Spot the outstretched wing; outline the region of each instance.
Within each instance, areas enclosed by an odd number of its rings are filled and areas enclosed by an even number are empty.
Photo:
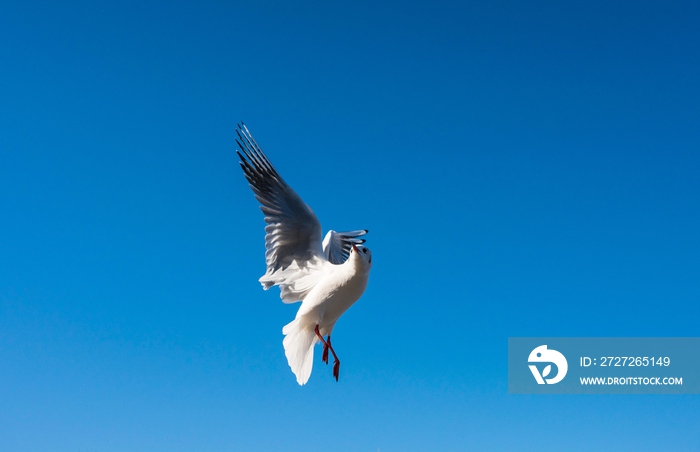
[[[313,273],[325,263],[321,246],[321,225],[312,210],[288,184],[283,180],[253,138],[245,125],[241,124],[237,129],[240,164],[265,216],[266,225],[266,256],[267,272],[260,280],[265,290],[274,285],[281,285],[283,301],[297,301],[303,298],[290,299],[307,293],[314,284]],[[295,283],[299,283],[304,289],[294,290]]]
[[[366,240],[357,238],[364,235],[369,231],[365,230],[359,230],[344,232],[338,232],[330,230],[326,235],[323,241],[323,249],[326,259],[332,263],[338,265],[343,263],[348,259],[352,245],[364,244]]]

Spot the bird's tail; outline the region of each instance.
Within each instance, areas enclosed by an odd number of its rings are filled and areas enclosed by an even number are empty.
[[[282,331],[285,336],[283,344],[288,363],[296,377],[299,385],[304,385],[308,380],[312,371],[314,350],[314,346],[318,339],[314,330],[314,326],[304,323],[301,318],[298,318],[284,326]]]

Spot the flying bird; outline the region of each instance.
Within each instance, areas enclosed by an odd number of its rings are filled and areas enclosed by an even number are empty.
[[[340,232],[330,230],[322,241],[321,224],[312,210],[290,186],[281,177],[256,142],[244,124],[240,124],[237,129],[240,164],[264,215],[267,271],[259,280],[265,290],[273,286],[279,286],[283,303],[302,302],[294,320],[283,327],[283,345],[288,363],[300,386],[308,382],[312,369],[315,343],[323,343],[322,361],[328,365],[328,351],[334,357],[333,375],[338,382],[340,361],[331,343],[331,333],[340,316],[364,294],[372,264],[372,252],[363,245],[367,230]]]

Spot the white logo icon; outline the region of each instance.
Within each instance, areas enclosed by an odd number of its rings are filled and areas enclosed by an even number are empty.
[[[530,364],[529,367],[538,384],[542,385],[546,383],[549,384],[555,384],[561,381],[565,376],[568,370],[568,364],[564,355],[557,351],[552,349],[547,349],[547,345],[542,345],[535,348],[529,355],[528,362],[533,363],[554,363],[557,367],[557,373],[555,377],[549,378],[544,378],[550,374],[552,366],[550,364],[546,366],[541,374],[535,365]]]

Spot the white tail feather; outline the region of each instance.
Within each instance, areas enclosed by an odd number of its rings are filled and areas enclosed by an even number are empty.
[[[299,385],[303,385],[309,380],[313,365],[314,345],[318,340],[312,325],[306,325],[298,318],[284,326],[282,331],[285,336],[283,344],[288,363],[296,377]]]

